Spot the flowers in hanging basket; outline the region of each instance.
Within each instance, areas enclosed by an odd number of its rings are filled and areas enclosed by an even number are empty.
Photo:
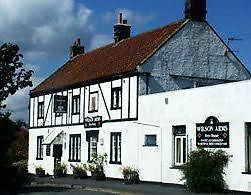
[[[127,184],[139,184],[140,180],[139,177],[139,173],[138,169],[128,166],[124,167],[122,167],[121,170],[122,173],[124,178],[124,183]]]

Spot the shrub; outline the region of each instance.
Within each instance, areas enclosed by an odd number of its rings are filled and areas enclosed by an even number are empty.
[[[140,180],[139,177],[139,173],[138,169],[127,166],[122,168],[122,172],[124,179],[124,183],[127,184],[139,184]]]
[[[32,179],[31,174],[28,173],[28,170],[27,161],[23,160],[16,163],[13,163],[13,167],[15,167],[16,173],[15,179],[14,183],[16,183],[16,186],[19,187],[23,186],[25,184],[30,184],[30,183]]]
[[[75,179],[80,178],[80,179],[84,179],[87,178],[87,165],[85,164],[83,164],[75,166],[71,164],[71,167],[73,167],[73,175]]]
[[[45,175],[45,171],[42,167],[38,166],[40,167],[36,167],[35,171],[37,176],[42,177],[46,176]]]
[[[91,173],[92,179],[99,180],[103,180],[105,179],[104,168],[104,164],[108,163],[107,162],[107,154],[105,153],[103,154],[95,154],[92,156],[92,160],[88,165],[89,168],[88,168]]]
[[[185,184],[190,191],[197,192],[221,192],[226,186],[223,176],[225,174],[224,169],[227,165],[229,161],[230,156],[224,151],[220,150],[214,151],[216,150],[207,150],[200,148],[190,153],[189,157],[188,162],[184,164],[182,168],[183,176],[182,180],[185,180]]]
[[[65,177],[67,173],[67,168],[66,164],[59,164],[55,166],[54,171],[54,176],[57,177]]]

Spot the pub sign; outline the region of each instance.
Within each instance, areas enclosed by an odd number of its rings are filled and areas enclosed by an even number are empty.
[[[219,121],[216,117],[212,116],[211,116],[207,118],[204,123],[197,123],[196,126],[196,146],[199,147],[218,148],[229,148],[229,122],[219,122]]]
[[[67,96],[55,95],[54,98],[54,113],[67,113],[67,108],[68,98]]]
[[[85,117],[84,120],[84,127],[87,128],[93,128],[102,127],[102,116],[97,116],[93,117]]]

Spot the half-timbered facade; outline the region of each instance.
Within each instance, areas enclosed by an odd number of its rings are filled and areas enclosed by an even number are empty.
[[[106,177],[121,178],[120,167],[129,165],[139,169],[141,180],[169,183],[181,183],[178,167],[186,162],[188,153],[197,146],[195,131],[196,124],[211,116],[225,122],[229,121],[231,130],[233,117],[241,113],[237,112],[231,117],[224,113],[239,95],[234,93],[238,84],[232,84],[232,82],[251,79],[251,74],[206,21],[205,0],[197,1],[189,0],[185,2],[192,6],[186,6],[184,19],[154,30],[130,37],[130,26],[119,13],[118,22],[114,26],[114,38],[115,42],[101,48],[85,53],[84,49],[79,40],[71,47],[70,59],[59,69],[34,89],[30,92],[29,172],[35,173],[36,167],[42,166],[48,174],[53,174],[54,166],[59,163],[65,163],[68,167],[68,173],[72,173],[70,164],[90,162],[93,154],[102,153],[108,154],[108,163],[105,168]],[[237,185],[231,179],[231,175],[235,173],[230,171],[229,181],[231,189],[240,190],[251,190],[248,186],[248,176]],[[209,98],[217,94],[225,99],[228,94],[221,93],[223,89],[234,97],[227,103],[223,105],[218,96],[213,100]],[[249,172],[246,156],[241,160],[242,166],[235,160],[234,164],[243,172]],[[245,109],[249,101],[240,97],[243,102],[240,107]],[[230,145],[227,150],[231,152],[231,146],[236,144],[231,135]],[[250,81],[247,87],[245,83],[240,84],[241,90],[249,89]],[[217,103],[222,104],[221,113],[217,107]],[[196,100],[201,111],[196,109]],[[243,156],[246,146],[243,145]],[[206,107],[206,102],[212,106]],[[245,119],[243,126],[249,120]],[[201,11],[194,9],[199,7]]]

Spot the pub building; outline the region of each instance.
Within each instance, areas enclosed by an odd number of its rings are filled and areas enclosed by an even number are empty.
[[[90,161],[93,154],[108,154],[108,162],[105,166],[105,175],[110,178],[123,178],[119,168],[123,166],[131,166],[138,169],[142,181],[178,184],[182,184],[180,166],[187,161],[188,154],[197,147],[222,149],[233,156],[226,170],[225,180],[230,190],[251,191],[251,89],[250,72],[235,55],[206,20],[206,0],[185,0],[184,18],[159,28],[131,37],[131,25],[119,14],[114,29],[114,42],[110,44],[92,51],[86,52],[79,38],[70,49],[70,58],[65,64],[30,92],[29,151],[29,173],[35,173],[36,167],[42,167],[46,173],[52,175],[56,164],[65,163],[68,168],[68,173],[71,174],[70,164],[74,165]]]

